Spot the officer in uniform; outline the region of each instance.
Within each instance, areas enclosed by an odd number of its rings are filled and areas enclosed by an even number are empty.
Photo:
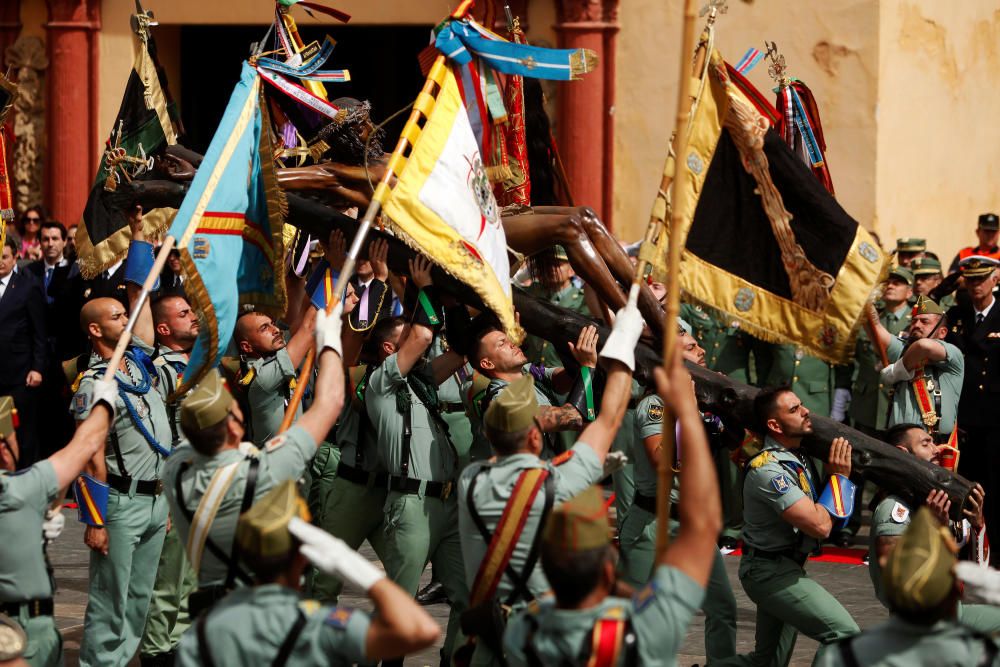
[[[958,408],[958,421],[964,436],[960,443],[962,453],[958,465],[959,474],[983,484],[987,497],[986,517],[988,524],[988,533],[995,536],[1000,535],[1000,505],[995,496],[1000,494],[1000,456],[997,452],[997,444],[1000,439],[1000,420],[997,415],[997,407],[1000,396],[1000,310],[993,292],[997,283],[997,260],[987,257],[970,256],[961,261],[960,268],[969,299],[964,303],[949,309],[946,320],[952,325],[949,340],[956,344],[964,355],[965,371]]]
[[[458,473],[458,458],[441,413],[436,386],[459,368],[465,359],[451,350],[427,364],[419,364],[443,318],[431,280],[429,259],[419,256],[410,262],[410,276],[419,292],[412,322],[407,327],[401,319],[388,320],[377,350],[380,362],[371,372],[365,390],[365,405],[381,459],[388,473],[388,493],[384,509],[385,557],[383,561],[390,578],[411,594],[416,593],[420,577],[427,563],[431,561],[435,573],[452,603],[447,637],[442,652],[442,664],[448,664],[454,642],[459,634],[458,621],[468,595],[463,573],[454,482]]]
[[[172,664],[175,646],[191,623],[187,605],[189,595],[196,588],[197,578],[187,559],[175,525],[169,519],[158,566],[143,637],[139,648],[141,664],[146,667]],[[188,363],[189,355],[199,332],[198,317],[184,297],[176,292],[163,292],[151,305],[157,348],[153,361],[166,396],[170,398],[180,384]],[[166,403],[172,431],[171,450],[178,448],[184,440],[180,425],[180,400],[174,399]]]
[[[244,441],[243,414],[216,370],[210,371],[182,402],[180,413],[181,426],[187,442],[179,447],[169,459],[164,472],[165,487],[179,537],[186,546],[188,559],[198,575],[198,589],[189,596],[189,613],[193,620],[237,585],[249,584],[250,578],[236,557],[233,538],[238,516],[281,481],[300,478],[315,454],[318,442],[325,438],[341,411],[344,386],[340,332],[342,307],[339,303],[329,316],[323,311],[315,313],[315,336],[319,369],[313,403],[288,431],[273,438],[260,450]]]
[[[635,429],[635,441],[639,443],[634,461],[636,480],[636,496],[620,532],[621,564],[620,569],[624,582],[637,589],[648,582],[654,571],[657,528],[656,501],[661,440],[663,429],[664,401],[658,394],[650,393],[641,400],[636,412]],[[705,614],[705,651],[709,663],[736,655],[736,601],[723,563],[722,552],[717,549],[706,589],[703,607]],[[704,366],[705,354],[691,335],[686,322],[680,320],[678,335],[678,350],[688,362]],[[671,492],[671,507],[675,516],[680,486],[680,475],[674,474]],[[670,521],[670,534],[675,537],[680,525],[673,516]],[[687,435],[683,433],[677,451],[682,451]],[[681,461],[675,460],[674,468],[679,469]]]
[[[536,298],[587,316],[591,314],[585,302],[584,289],[575,285],[572,280],[574,274],[565,249],[557,244],[554,249],[555,262],[552,276],[543,276],[527,287],[525,291],[530,295]],[[539,337],[528,335],[522,346],[529,362],[548,367],[558,367],[564,365],[552,343]]]
[[[154,332],[148,300],[138,314],[130,345],[114,375],[118,388],[116,416],[105,451],[94,459],[77,484],[78,503],[88,508],[81,495],[107,496],[107,504],[80,515],[86,524],[85,542],[90,549],[89,590],[80,655],[80,665],[125,665],[134,656],[142,636],[149,604],[165,532],[168,504],[161,496],[163,463],[171,451],[171,427],[166,405],[166,390],[152,361]],[[91,301],[81,310],[81,322],[90,339],[92,351],[88,368],[79,379],[70,411],[79,424],[88,417],[96,380],[102,377],[120,336],[124,335],[127,313],[117,300],[104,298]],[[153,265],[153,247],[142,234],[141,209],[137,208],[129,220],[133,236],[124,268],[132,308],[136,308],[141,286]]]
[[[914,305],[906,342],[892,335],[880,325],[876,328],[881,342],[886,348],[890,365],[880,371],[881,383],[894,388],[889,426],[901,423],[922,423],[928,428],[937,443],[957,446],[956,418],[965,365],[961,351],[944,339],[948,332],[948,320],[940,306],[931,299],[921,296]]]
[[[970,667],[1000,664],[997,658],[1000,648],[994,639],[988,638],[956,620],[956,609],[960,595],[960,583],[955,573],[956,564],[955,545],[927,507],[919,509],[889,555],[882,574],[887,600],[891,614],[888,621],[835,645],[826,646],[815,662],[821,667],[888,667],[896,665],[958,665]]]
[[[543,435],[536,425],[539,408],[532,375],[525,375],[504,387],[484,414],[485,431],[497,456],[491,460],[472,463],[463,471],[459,484],[459,524],[466,581],[471,592],[467,615],[463,620],[463,628],[476,637],[472,665],[502,664],[500,657],[503,629],[488,621],[494,617],[489,611],[498,603],[513,611],[548,592],[549,586],[540,568],[535,568],[541,531],[551,506],[571,498],[604,478],[606,459],[628,402],[635,348],[644,325],[636,307],[622,309],[601,355],[608,371],[607,384],[596,420],[586,427],[564,461],[556,465],[540,458]]]
[[[47,569],[43,523],[47,510],[92,458],[103,449],[117,397],[115,383],[98,380],[95,384],[89,417],[79,426],[71,442],[48,458],[15,473],[18,454],[16,434],[16,411],[11,397],[0,397],[0,536],[0,558],[5,573],[0,579],[0,617],[9,617],[22,627],[27,636],[21,643],[24,658],[34,667],[63,665],[62,641],[53,617],[53,600],[54,584]],[[0,648],[10,648],[10,644],[0,641]]]
[[[955,541],[962,559],[984,567],[988,566],[990,551],[984,516],[984,491],[978,484],[973,487],[969,497],[969,507],[963,508],[964,518],[960,521],[952,521],[949,516],[950,501],[945,491],[933,490],[929,494],[924,504],[932,510],[940,524],[949,528]],[[888,607],[881,574],[881,565],[894,547],[910,522],[911,508],[902,497],[884,494],[873,513],[869,551],[869,571],[879,602]],[[940,447],[921,424],[900,424],[891,428],[885,437],[887,443],[930,463],[939,464],[941,457]],[[963,624],[987,634],[1000,633],[1000,608],[987,605],[960,605],[959,618]]]
[[[380,571],[340,540],[311,525],[305,501],[299,496],[294,480],[284,480],[239,518],[235,538],[242,560],[250,564],[255,576],[255,585],[237,589],[196,621],[194,632],[187,632],[179,646],[177,666],[215,667],[253,665],[346,665],[368,663],[425,648],[440,634],[436,623]],[[374,604],[374,615],[346,607],[330,607],[302,597],[297,588],[308,559],[317,567],[361,588]]]
[[[984,213],[979,216],[977,225],[976,234],[979,242],[977,246],[972,246],[961,249],[952,262],[949,269],[949,274],[958,271],[961,260],[974,256],[984,256],[994,260],[1000,261],[1000,246],[998,242],[1000,238],[1000,218],[994,213]]]
[[[911,265],[914,278],[914,294],[933,298],[932,292],[944,281],[941,263],[937,258],[926,256],[913,261]],[[953,294],[948,294],[939,299],[939,304],[946,310],[957,304]]]
[[[757,605],[755,650],[749,655],[716,664],[787,664],[798,631],[826,645],[859,632],[857,624],[835,598],[806,574],[804,567],[807,557],[832,531],[834,521],[846,519],[853,511],[854,487],[848,479],[851,469],[851,446],[844,438],[834,439],[825,471],[831,476],[824,491],[819,493],[809,459],[798,452],[802,439],[812,432],[810,414],[797,395],[786,388],[764,389],[755,399],[754,411],[764,442],[763,450],[748,461],[744,492],[744,551],[739,570],[740,581],[749,597]],[[685,448],[685,469],[689,465]]]
[[[918,238],[898,238],[895,252],[898,266],[909,268],[912,261],[923,256],[927,248],[926,239]]]
[[[664,401],[677,416],[681,431],[693,434],[685,442],[685,478],[679,501],[680,530],[670,548],[660,555],[651,581],[631,599],[615,596],[615,564],[609,537],[605,504],[599,488],[592,487],[553,510],[543,532],[540,561],[556,597],[534,603],[510,619],[504,638],[507,662],[511,665],[671,664],[685,638],[690,621],[701,603],[717,549],[716,541],[721,525],[721,510],[715,471],[689,376],[678,354],[666,378],[660,370],[658,381]],[[596,647],[601,647],[601,655],[592,655]]]

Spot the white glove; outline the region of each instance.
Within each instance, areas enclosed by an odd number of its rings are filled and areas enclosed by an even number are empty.
[[[600,353],[600,357],[604,359],[614,359],[626,365],[629,369],[634,371],[635,364],[634,353],[643,329],[644,321],[637,307],[630,302],[617,312],[613,329]]]
[[[628,457],[624,452],[616,451],[611,451],[606,456],[603,466],[602,477],[606,477],[624,468],[629,461]]]
[[[341,334],[341,328],[343,308],[342,302],[338,302],[328,316],[324,308],[317,311],[315,326],[317,356],[323,352],[324,348],[328,348],[336,352],[339,356],[343,357]]]
[[[833,402],[830,418],[838,422],[842,422],[846,416],[846,413],[851,401],[852,395],[850,390],[845,388],[837,388],[834,393]]]
[[[98,402],[103,402],[107,405],[111,412],[111,418],[113,421],[115,414],[115,410],[118,398],[118,390],[117,381],[113,379],[105,381],[103,378],[96,380],[93,385],[90,408],[91,412]]]
[[[297,517],[293,517],[288,524],[289,532],[302,542],[299,552],[321,571],[357,586],[367,592],[372,586],[385,577],[385,573],[371,563],[341,540]]]
[[[914,371],[906,369],[903,363],[903,358],[900,359],[886,367],[880,371],[880,377],[882,382],[887,385],[892,386],[899,382],[911,380],[914,375]]]
[[[978,603],[994,605],[1000,605],[1000,572],[987,566],[967,561],[961,561],[955,564],[955,574],[964,584],[963,601],[969,603]]]
[[[44,521],[42,525],[44,538],[48,542],[53,541],[59,537],[63,531],[65,524],[65,517],[60,510],[54,510],[50,507],[46,512]]]

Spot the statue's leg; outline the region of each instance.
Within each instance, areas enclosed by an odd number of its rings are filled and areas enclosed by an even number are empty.
[[[588,240],[596,249],[614,277],[623,284],[629,285],[634,278],[635,268],[628,256],[617,240],[607,229],[594,210],[589,207],[534,207],[535,214],[564,214],[569,216],[574,214],[578,216]],[[640,283],[639,308],[650,327],[658,336],[661,332],[661,324],[664,316],[662,307],[645,283]]]

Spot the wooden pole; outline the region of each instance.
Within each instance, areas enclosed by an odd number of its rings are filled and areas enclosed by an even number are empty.
[[[388,162],[388,166],[364,215],[352,242],[337,280],[333,295],[326,305],[327,314],[331,313],[335,303],[341,300],[345,292],[362,247],[381,208],[380,194],[387,192],[396,167],[410,145],[405,128],[419,123],[422,113],[414,106],[394,150]],[[313,344],[303,362],[296,388],[288,404],[279,432],[282,433],[290,427],[301,400],[315,361],[315,346]],[[439,54],[435,60],[421,90],[421,95],[432,95],[436,84],[434,73],[438,69],[446,66],[444,54]],[[474,0],[463,0],[450,18],[459,19],[464,17],[474,4]]]

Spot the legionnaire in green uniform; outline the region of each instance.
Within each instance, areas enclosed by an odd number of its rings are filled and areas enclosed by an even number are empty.
[[[472,665],[503,664],[498,657],[501,647],[503,628],[482,620],[495,618],[490,612],[497,603],[514,610],[545,594],[550,587],[536,561],[541,530],[552,504],[562,502],[592,486],[606,476],[604,469],[606,458],[630,398],[631,371],[634,366],[634,350],[642,330],[642,319],[636,308],[622,309],[602,354],[609,374],[598,416],[584,430],[565,461],[556,465],[541,458],[542,434],[537,425],[539,406],[532,375],[525,375],[504,387],[483,416],[487,435],[497,456],[493,460],[473,463],[463,471],[459,484],[459,523],[466,580],[471,590],[469,608],[462,627],[476,636]]]
[[[785,388],[763,390],[755,399],[754,410],[760,433],[765,434],[763,450],[748,462],[744,495],[744,551],[739,570],[740,581],[749,597],[757,605],[755,649],[752,654],[716,664],[784,665],[788,663],[797,633],[801,632],[825,645],[858,633],[858,627],[850,615],[833,596],[806,574],[804,565],[808,555],[832,532],[834,520],[845,520],[853,510],[854,486],[848,479],[851,469],[851,446],[844,438],[834,439],[825,471],[831,478],[820,496],[809,461],[798,452],[802,439],[813,431],[809,411],[794,393]]]
[[[909,268],[912,262],[916,259],[924,257],[927,247],[926,239],[918,238],[898,238],[895,252],[897,263],[900,266]]]
[[[986,637],[956,620],[960,583],[955,574],[956,564],[955,545],[928,508],[920,508],[888,557],[882,576],[891,614],[888,621],[838,644],[825,647],[815,663],[822,667],[890,667],[906,665],[951,665],[965,667],[1000,665],[1000,648],[994,639]]]
[[[964,519],[952,522],[949,517],[950,501],[945,491],[935,490],[930,492],[924,504],[933,511],[940,524],[949,528],[959,550],[960,559],[986,567],[989,563],[990,551],[983,510],[985,493],[980,485],[976,484],[969,495],[969,507],[963,508]],[[901,497],[884,494],[873,513],[869,551],[869,569],[876,595],[883,605],[888,606],[881,575],[881,565],[894,547],[910,522],[911,508]],[[936,464],[940,462],[941,450],[923,426],[918,424],[900,424],[891,428],[885,436],[886,442],[925,461]],[[965,625],[987,634],[1000,633],[1000,608],[986,605],[960,605],[959,619]]]
[[[107,514],[97,521],[90,515],[84,538],[90,550],[89,590],[80,655],[80,665],[125,665],[136,653],[143,631],[158,562],[164,537],[168,503],[161,497],[163,460],[170,454],[171,432],[164,387],[151,360],[154,331],[148,300],[138,313],[130,344],[114,376],[118,386],[117,416],[109,434],[108,446],[88,466],[89,477],[81,477],[81,484],[101,487],[108,492]],[[124,335],[127,316],[119,301],[112,299],[96,299],[86,304],[81,311],[81,323],[90,340],[93,353],[72,400],[71,411],[78,424],[88,417],[95,382],[103,375],[120,336]],[[132,309],[136,307],[140,288],[153,264],[153,247],[143,239],[141,209],[137,208],[128,221],[133,235],[124,269]]]
[[[889,426],[901,423],[923,423],[939,444],[948,442],[955,427],[958,403],[961,394],[964,372],[964,359],[960,350],[943,339],[948,333],[948,324],[942,308],[930,299],[921,295],[914,306],[906,343],[891,334],[881,325],[877,330],[882,344],[886,346],[888,358],[892,363],[880,372],[881,381],[894,389]]]
[[[197,578],[187,559],[176,528],[169,519],[157,570],[144,633],[139,649],[141,664],[145,667],[171,664],[176,646],[185,630],[191,625],[187,605],[189,595],[196,588]],[[197,337],[199,329],[198,318],[184,297],[175,293],[166,293],[152,303],[152,314],[157,346],[157,350],[153,360],[166,396],[170,397],[179,385],[187,365],[190,351]],[[171,449],[175,449],[182,444],[183,436],[180,425],[180,400],[174,400],[166,404],[172,432]]]
[[[207,667],[258,665],[346,665],[375,662],[381,658],[419,650],[431,644],[440,634],[436,623],[378,569],[338,539],[309,524],[309,513],[292,479],[279,484],[239,518],[235,538],[241,558],[250,564],[256,578],[253,586],[239,588],[198,619],[193,632],[187,632],[179,647],[177,665]],[[374,616],[351,608],[322,606],[317,601],[303,599],[297,588],[308,559],[329,574],[362,587],[375,606]]]
[[[0,581],[0,611],[18,623],[27,635],[22,651],[27,662],[34,667],[63,665],[62,641],[53,617],[53,584],[46,569],[42,524],[48,508],[94,456],[103,450],[117,397],[116,383],[97,380],[91,393],[90,416],[79,425],[71,442],[48,458],[15,473],[19,453],[15,430],[15,410],[11,397],[0,397],[0,536],[0,562],[4,563]],[[8,648],[9,644],[0,641],[0,647]],[[97,410],[98,401],[103,407]]]
[[[539,422],[545,437],[545,457],[551,457],[564,449],[553,435],[561,431],[578,431],[594,417],[593,391],[591,374],[596,365],[596,348],[598,337],[596,327],[586,327],[580,331],[577,343],[569,348],[581,368],[578,376],[562,367],[552,368],[529,363],[522,349],[511,342],[503,331],[492,327],[488,327],[477,335],[478,340],[473,350],[473,366],[491,381],[485,391],[478,399],[480,415],[484,414],[490,403],[501,390],[511,382],[529,373],[535,378],[535,390],[540,407]],[[557,394],[568,394],[566,403],[560,406]]]
[[[941,263],[937,258],[926,256],[913,261],[910,266],[914,277],[914,294],[932,297],[931,292],[942,283],[944,277]],[[956,305],[954,294],[947,294],[939,300],[939,305],[946,310]]]
[[[623,580],[631,586],[638,588],[646,584],[654,573],[657,526],[656,505],[660,451],[663,426],[664,402],[655,392],[644,397],[637,408],[635,422],[635,440],[638,444],[634,463],[636,491],[632,507],[623,525],[619,539],[622,556],[620,569]],[[710,663],[736,655],[736,602],[724,565],[721,551],[716,550],[706,589],[702,608],[705,614],[705,647],[707,659]],[[677,340],[678,350],[688,362],[704,366],[704,352],[688,331],[685,322],[680,322]],[[672,507],[676,507],[680,485],[680,476],[675,474],[671,497]],[[679,528],[679,522],[673,517],[670,521],[670,535],[675,536]],[[684,450],[688,434],[681,433],[678,451]],[[677,460],[675,468],[679,468],[681,462]],[[704,431],[705,425],[699,426]]]
[[[468,595],[464,578],[458,529],[457,502],[454,492],[458,460],[439,406],[436,387],[460,367],[465,359],[451,350],[427,364],[420,364],[442,319],[434,288],[431,284],[429,259],[419,256],[410,262],[410,275],[419,292],[412,323],[407,325],[400,319],[386,320],[387,332],[378,347],[379,363],[370,374],[365,391],[365,406],[378,447],[379,457],[389,475],[389,489],[385,506],[384,530],[386,541],[384,564],[389,577],[412,595],[416,592],[421,574],[429,561],[452,603],[448,632],[442,652],[442,664],[448,664],[453,644],[459,634],[458,620]]]
[[[340,333],[342,308],[339,303],[329,316],[323,311],[315,313],[315,334],[319,367],[313,403],[288,431],[272,439],[260,450],[243,440],[243,414],[216,371],[212,371],[190,392],[181,404],[181,425],[188,442],[176,450],[167,463],[164,480],[172,515],[192,566],[198,574],[198,590],[189,596],[190,615],[195,618],[238,584],[247,584],[250,580],[234,554],[234,533],[238,516],[281,481],[300,478],[316,451],[317,443],[325,438],[340,413],[344,396],[344,384]]]
[[[513,667],[544,665],[673,665],[691,619],[700,605],[717,550],[716,539],[722,523],[716,474],[688,374],[678,354],[667,378],[658,370],[660,394],[677,416],[682,432],[693,434],[684,442],[684,482],[677,507],[681,526],[677,537],[660,558],[651,581],[631,599],[615,597],[615,565],[609,537],[605,505],[599,488],[593,487],[555,509],[545,526],[541,551],[542,566],[556,597],[534,604],[511,618],[504,637],[507,661]]]
[[[799,396],[808,410],[840,421],[844,417],[850,394],[852,368],[848,366],[835,366],[808,354],[803,348],[787,344],[767,346],[770,355],[758,368],[766,367],[767,371],[763,375],[762,386],[787,386]],[[767,355],[767,352],[761,352],[757,359]],[[763,348],[766,344],[761,343],[759,347]]]
[[[587,316],[591,314],[585,302],[584,289],[575,285],[572,280],[573,270],[564,247],[556,245],[554,249],[554,264],[552,276],[543,276],[527,287],[525,292],[534,297]],[[530,335],[524,340],[523,349],[528,360],[532,363],[548,367],[561,367],[563,362],[550,341]]]

